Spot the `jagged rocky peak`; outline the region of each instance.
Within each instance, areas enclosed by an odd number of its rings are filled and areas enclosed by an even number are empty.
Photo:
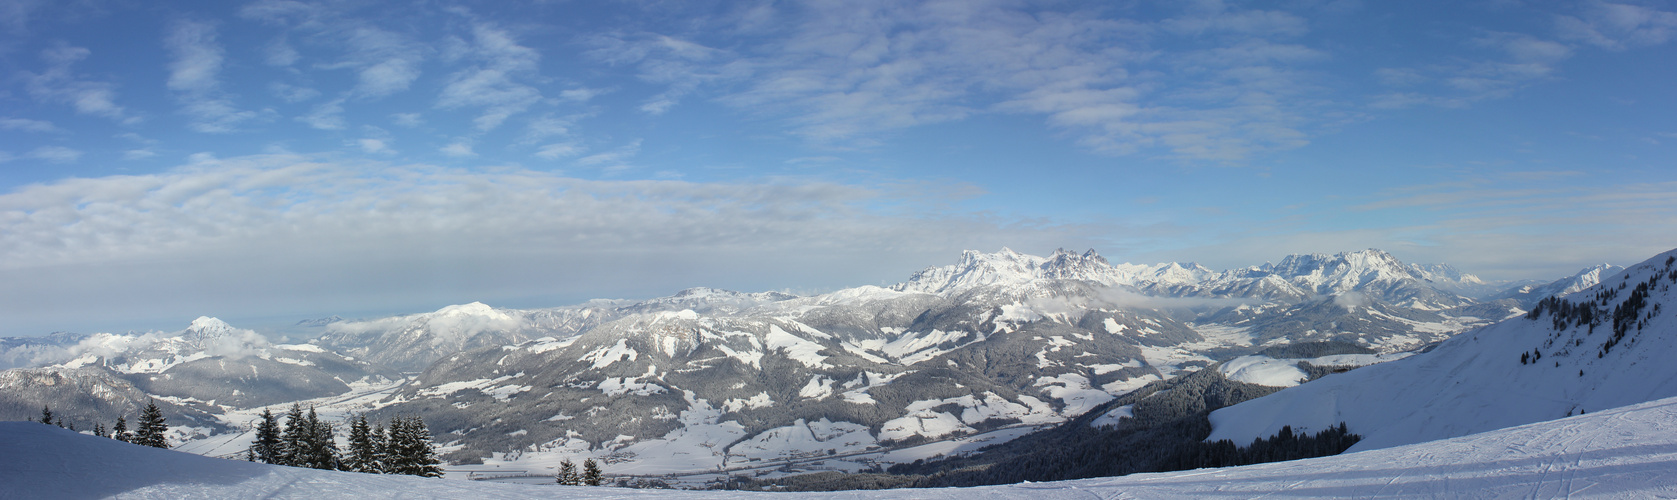
[[[1284,257],[1280,263],[1263,266],[1264,271],[1290,278],[1296,283],[1306,284],[1318,288],[1318,292],[1352,289],[1360,285],[1377,281],[1389,281],[1409,279],[1422,280],[1426,279],[1414,270],[1386,252],[1378,249],[1369,249],[1359,251],[1339,253],[1331,256],[1323,254],[1295,254]]]
[[[1121,271],[1092,249],[1082,253],[1059,249],[1046,258],[1023,254],[1005,247],[994,253],[984,253],[973,250],[963,251],[960,261],[956,265],[929,268],[917,273],[908,281],[892,287],[898,291],[914,291],[934,293],[949,293],[983,286],[1024,284],[1039,279],[1066,279],[1087,280],[1109,285],[1124,282],[1129,273]]]
[[[1410,264],[1410,269],[1427,279],[1437,282],[1452,282],[1470,285],[1484,285],[1484,281],[1475,275],[1464,272],[1448,264]]]
[[[1098,254],[1094,249],[1090,249],[1081,254],[1063,249],[1057,249],[1040,267],[1042,276],[1049,278],[1080,279],[1086,276],[1103,273],[1112,267],[1110,262]]]

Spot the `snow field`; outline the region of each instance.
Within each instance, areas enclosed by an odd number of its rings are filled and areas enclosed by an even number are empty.
[[[731,491],[672,491],[509,484],[364,474],[284,467],[213,458],[128,444],[28,422],[0,422],[0,496],[11,498],[161,498],[184,499],[261,498],[381,498],[634,499],[659,498],[699,500],[745,498],[966,500],[1027,497],[1039,500],[1102,498],[1183,498],[1283,496],[1305,498],[1429,498],[1452,497],[1507,498],[1649,498],[1677,496],[1677,477],[1669,465],[1677,462],[1677,397],[1458,438],[1313,459],[1240,467],[986,487],[772,494]]]

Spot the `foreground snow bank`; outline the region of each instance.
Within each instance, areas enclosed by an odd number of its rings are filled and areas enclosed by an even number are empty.
[[[1292,497],[1564,497],[1637,498],[1677,496],[1677,474],[1670,469],[1677,460],[1677,397],[1586,415],[1445,440],[1316,459],[1251,466],[1059,482],[957,489],[864,491],[796,494],[754,494],[755,498],[784,497],[828,499],[911,498],[964,500],[1027,497],[1037,500],[1100,498],[1241,498],[1273,494]],[[239,462],[132,445],[29,422],[0,422],[0,498],[512,498],[637,498],[720,499],[741,497],[741,492],[683,492],[504,484],[321,471]]]

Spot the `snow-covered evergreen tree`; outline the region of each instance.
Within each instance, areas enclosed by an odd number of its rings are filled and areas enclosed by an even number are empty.
[[[352,420],[348,440],[348,453],[345,459],[345,467],[351,471],[369,473],[379,473],[378,458],[379,453],[367,421],[363,414]]]
[[[256,427],[256,436],[251,445],[251,450],[258,461],[271,464],[279,463],[282,446],[279,425],[276,418],[269,409],[264,409],[262,416]]]
[[[388,434],[386,428],[382,425],[376,425],[370,435],[370,447],[373,460],[371,467],[373,472],[388,474],[393,473],[393,463],[390,455]]]
[[[166,420],[153,400],[142,410],[133,443],[161,448],[169,448],[165,434],[168,428],[165,422]]]
[[[603,481],[603,472],[595,461],[590,458],[583,461],[581,480],[582,484],[590,486],[600,486]]]
[[[414,475],[426,477],[440,477],[442,473],[439,460],[436,456],[430,433],[421,418],[417,417],[408,418],[398,417],[391,420],[389,441],[387,448],[387,455],[392,463],[390,473]]]
[[[575,486],[580,484],[580,479],[577,473],[575,465],[568,459],[564,459],[560,464],[557,476],[557,484],[564,485]]]
[[[111,437],[114,439],[125,442],[133,442],[133,435],[129,432],[125,418],[125,416],[119,416],[119,417],[113,428]]]
[[[331,424],[320,420],[313,406],[308,411],[306,422],[307,433],[303,457],[303,463],[297,464],[301,466],[326,470],[336,470],[340,468],[339,451],[335,443],[335,438]]]
[[[280,438],[280,445],[277,455],[276,464],[294,466],[303,466],[308,448],[309,435],[311,430],[308,426],[299,403],[294,403],[288,412],[283,432]]]
[[[49,407],[43,405],[42,416],[39,422],[46,425],[53,425],[53,415]]]

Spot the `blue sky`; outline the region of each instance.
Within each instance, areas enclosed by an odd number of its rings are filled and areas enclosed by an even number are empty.
[[[1445,262],[1490,279],[1556,278],[1597,262],[1628,264],[1677,245],[1677,2],[1078,2],[982,1],[916,2],[176,2],[0,0],[0,316],[0,335],[177,327],[201,313],[231,320],[411,312],[477,300],[508,308],[562,305],[593,297],[650,298],[692,286],[809,292],[899,281],[920,268],[952,262],[961,250],[1095,248],[1115,262],[1196,261],[1217,269],[1253,265],[1294,253],[1383,248],[1410,262]]]

